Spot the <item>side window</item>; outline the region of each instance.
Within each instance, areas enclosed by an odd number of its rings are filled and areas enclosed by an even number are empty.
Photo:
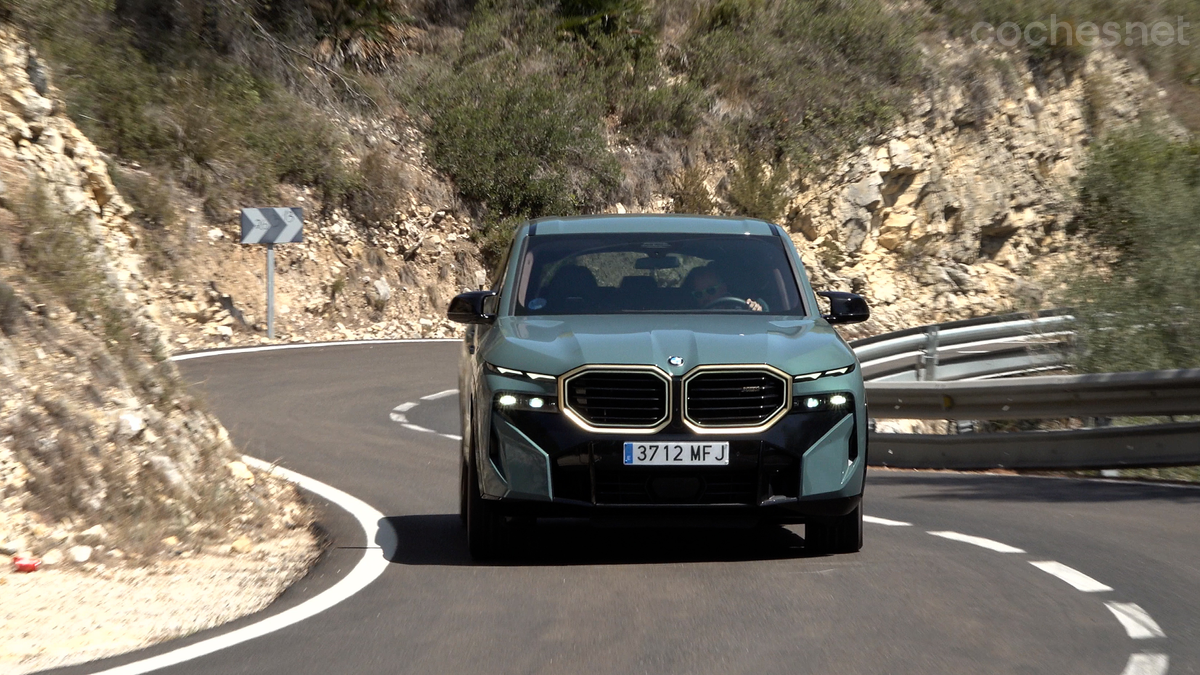
[[[512,251],[511,246],[502,260],[492,272],[492,276],[489,280],[489,289],[497,292],[501,292],[501,287],[506,276],[505,272],[509,263]]]
[[[506,271],[511,260],[513,251],[516,245],[516,239],[506,252],[504,257],[492,272],[492,276],[489,282],[489,286],[490,290],[497,292],[497,295],[485,300],[483,308],[486,313],[492,314],[496,314],[500,305],[504,281],[507,275]]]

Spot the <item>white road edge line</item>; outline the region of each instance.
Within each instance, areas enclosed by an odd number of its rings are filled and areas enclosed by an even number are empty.
[[[1024,553],[1024,550],[1014,547],[989,539],[959,533],[951,531],[928,531],[928,534],[952,540],[971,544],[1001,553]]]
[[[248,626],[149,658],[91,674],[93,675],[139,675],[194,659],[257,638],[307,619],[349,598],[378,578],[389,565],[398,545],[397,532],[385,521],[382,513],[352,495],[309,477],[248,456],[243,456],[243,462],[264,471],[270,471],[336,504],[351,514],[359,523],[368,539],[368,544],[379,543],[379,549],[368,548],[359,562],[347,575],[331,587],[314,597],[296,606]]]
[[[864,522],[878,525],[894,527],[906,527],[911,526],[911,523],[864,515],[863,520]]]
[[[1127,664],[1121,675],[1164,675],[1168,672],[1169,660],[1168,655],[1154,653],[1140,653],[1131,655]]]
[[[1165,638],[1165,634],[1159,626],[1147,612],[1135,603],[1124,603],[1108,602],[1104,605],[1114,614],[1126,630],[1131,639]]]
[[[416,425],[408,423],[404,423],[402,426],[413,431],[428,433],[437,433],[432,429],[430,429]]]
[[[196,352],[171,356],[168,360],[175,361],[182,361],[215,356],[241,354],[265,351],[338,346],[367,345],[374,344],[423,343],[443,342],[452,341],[459,342],[462,338],[423,338],[421,339],[394,339],[333,341],[306,343],[295,343],[280,345],[267,345]]]
[[[1062,580],[1074,587],[1079,591],[1091,593],[1098,592],[1108,592],[1114,589],[1083,573],[1056,561],[1030,561],[1030,564],[1045,572]]]
[[[421,401],[431,401],[450,396],[460,393],[458,389],[449,389],[440,392],[420,397]]]

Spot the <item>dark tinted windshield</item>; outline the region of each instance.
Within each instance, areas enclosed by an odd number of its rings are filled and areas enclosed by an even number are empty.
[[[530,237],[518,271],[515,314],[519,315],[602,314],[636,312],[761,312],[778,315],[804,315],[799,292],[783,243],[776,236],[690,234],[616,233],[612,234],[540,235]]]

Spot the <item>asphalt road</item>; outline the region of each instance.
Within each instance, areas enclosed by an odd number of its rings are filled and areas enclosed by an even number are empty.
[[[872,471],[867,478],[866,514],[909,525],[868,524],[861,554],[813,558],[805,553],[802,526],[745,531],[600,529],[576,522],[540,527],[526,556],[502,565],[472,564],[457,517],[457,441],[403,426],[388,415],[399,403],[417,403],[404,413],[412,426],[457,434],[457,397],[420,398],[456,387],[456,342],[318,348],[213,357],[179,364],[246,452],[339,487],[382,511],[399,535],[399,546],[384,574],[361,593],[319,615],[283,630],[162,671],[182,674],[479,673],[986,673],[1121,674],[1134,654],[1155,674],[1166,656],[1172,675],[1200,672],[1200,489],[1027,477]],[[156,648],[58,672],[89,673],[131,662],[249,623],[302,601],[333,583],[370,545],[345,514],[329,505],[324,519],[334,545],[312,574],[262,614]],[[1132,603],[1149,615],[1165,637],[1134,638],[1105,603]],[[1113,589],[1087,593],[1029,563],[1058,562]],[[970,534],[1023,550],[1005,553],[930,532]]]

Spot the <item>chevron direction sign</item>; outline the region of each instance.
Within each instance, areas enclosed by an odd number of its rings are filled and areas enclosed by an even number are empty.
[[[285,208],[244,208],[241,212],[241,244],[261,244],[294,243],[303,242],[303,209],[299,207]]]
[[[303,241],[303,209],[299,207],[244,208],[241,212],[241,244],[266,244],[267,315],[268,339],[274,339],[274,288],[275,262],[274,245],[278,243],[298,243]]]

